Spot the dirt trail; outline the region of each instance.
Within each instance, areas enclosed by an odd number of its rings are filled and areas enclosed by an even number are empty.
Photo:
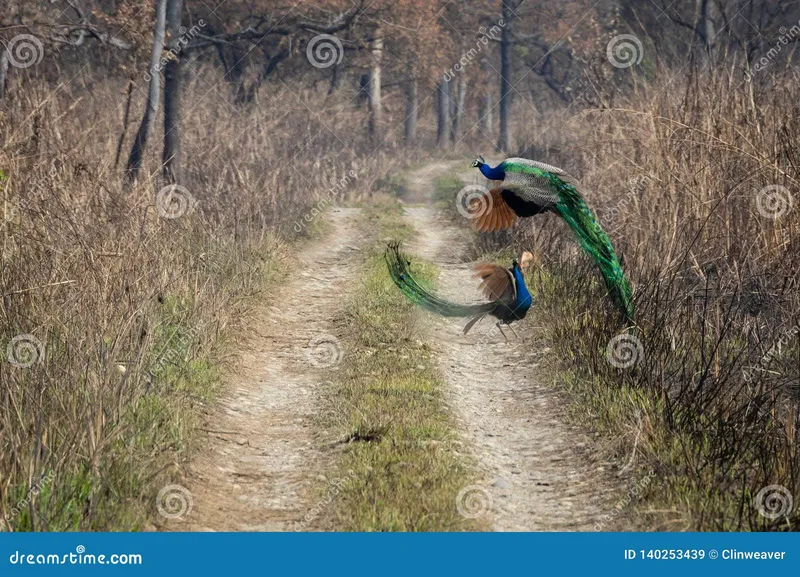
[[[183,520],[166,522],[168,529],[183,531],[291,531],[313,504],[308,502],[307,490],[316,476],[324,472],[330,458],[322,450],[313,426],[313,420],[319,413],[319,396],[326,366],[330,366],[342,353],[337,340],[325,340],[325,335],[335,335],[330,320],[340,308],[347,284],[357,273],[359,230],[356,221],[359,209],[333,209],[326,217],[333,229],[300,256],[301,261],[290,282],[269,299],[281,304],[269,307],[251,320],[257,336],[251,349],[242,353],[234,384],[213,410],[205,427],[208,437],[203,450],[191,464],[186,485],[193,499],[193,509]]]
[[[430,332],[447,386],[448,403],[455,414],[464,438],[484,473],[481,491],[491,495],[493,528],[498,531],[592,531],[604,515],[609,514],[622,495],[619,482],[593,456],[593,444],[584,434],[567,424],[558,396],[538,368],[549,352],[536,336],[535,304],[527,318],[515,327],[525,341],[521,342],[506,328],[510,343],[494,328],[494,319],[485,319],[466,336],[461,333],[466,320],[428,317],[431,321]],[[443,296],[461,302],[478,302],[481,298],[468,262],[464,262],[469,232],[449,224],[428,203],[424,206],[407,206],[407,217],[418,233],[409,250],[437,264],[441,269],[440,291]],[[440,163],[414,172],[407,181],[410,202],[429,201],[435,177],[454,167]]]

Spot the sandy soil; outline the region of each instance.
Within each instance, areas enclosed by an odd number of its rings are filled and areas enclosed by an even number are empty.
[[[320,397],[326,373],[342,362],[343,354],[332,319],[340,309],[347,286],[357,273],[361,235],[357,222],[358,209],[333,209],[325,216],[332,228],[320,241],[311,244],[299,257],[301,261],[293,278],[270,297],[270,302],[282,304],[267,307],[251,321],[257,336],[247,350],[241,353],[241,362],[229,388],[207,419],[204,448],[191,463],[185,484],[191,496],[192,508],[182,518],[163,521],[167,529],[182,531],[293,531],[312,506],[309,487],[325,470],[331,459],[316,436],[314,421],[320,410]],[[313,520],[302,529],[315,529]]]

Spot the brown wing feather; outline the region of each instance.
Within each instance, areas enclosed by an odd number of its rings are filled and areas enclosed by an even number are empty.
[[[472,220],[473,226],[480,232],[491,232],[506,229],[512,227],[515,223],[518,217],[511,208],[507,205],[502,197],[500,188],[491,189],[487,198],[473,200],[469,208],[471,213],[476,216]]]
[[[513,278],[509,270],[494,264],[488,263],[479,263],[473,267],[474,272],[482,281],[480,287],[486,299],[492,301],[503,299],[508,299],[513,300],[515,288]]]

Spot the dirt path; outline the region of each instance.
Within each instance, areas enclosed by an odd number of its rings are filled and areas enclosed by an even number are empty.
[[[448,402],[458,421],[464,438],[484,473],[484,483],[476,490],[483,493],[484,502],[490,500],[493,529],[500,531],[592,531],[604,515],[608,515],[625,491],[619,492],[620,483],[593,458],[591,440],[567,423],[558,396],[537,368],[550,352],[536,337],[535,304],[527,318],[515,327],[525,341],[520,341],[507,329],[509,344],[495,328],[493,320],[485,319],[466,336],[461,333],[466,320],[425,317],[431,320],[430,332],[447,385]],[[464,261],[469,232],[449,224],[428,204],[407,207],[407,219],[419,233],[409,250],[436,263],[441,269],[440,293],[459,302],[476,302],[481,299],[468,263]],[[433,179],[454,166],[440,163],[414,172],[407,181],[410,203],[430,200]],[[605,530],[614,528],[606,523]]]
[[[317,475],[323,473],[329,460],[314,435],[313,420],[319,412],[319,395],[326,368],[341,358],[341,351],[331,319],[340,308],[347,281],[357,274],[359,229],[356,222],[358,209],[332,209],[326,216],[333,229],[301,255],[295,278],[269,299],[280,304],[268,308],[251,321],[257,337],[252,349],[243,353],[235,382],[216,406],[206,424],[207,437],[203,450],[191,464],[186,484],[193,501],[192,510],[180,521],[168,521],[167,529],[183,531],[291,531],[313,504],[308,502],[307,490]]]

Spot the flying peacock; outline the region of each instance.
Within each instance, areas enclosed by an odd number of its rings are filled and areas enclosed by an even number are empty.
[[[496,325],[507,340],[501,324],[509,325],[513,322],[524,318],[532,304],[532,298],[524,282],[523,272],[533,258],[531,252],[523,252],[519,261],[514,260],[511,267],[507,269],[491,263],[479,263],[472,268],[481,281],[480,287],[486,299],[491,302],[469,305],[457,304],[443,299],[431,293],[418,283],[410,271],[410,261],[400,252],[399,243],[390,243],[385,253],[385,257],[391,278],[401,291],[413,302],[437,314],[448,317],[472,317],[464,328],[464,335],[479,321],[488,315],[498,318]]]
[[[471,163],[488,179],[502,182],[481,199],[474,199],[469,206],[473,224],[478,231],[485,232],[507,229],[514,225],[519,217],[530,217],[548,211],[557,213],[571,228],[579,244],[596,262],[615,303],[629,321],[633,321],[634,311],[631,288],[609,238],[579,192],[574,180],[562,169],[542,163],[522,158],[509,158],[492,168],[485,162],[482,156]]]

